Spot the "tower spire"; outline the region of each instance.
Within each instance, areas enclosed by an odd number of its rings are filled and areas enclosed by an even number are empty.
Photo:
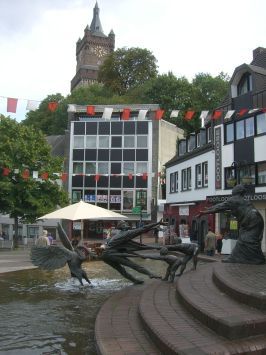
[[[98,33],[104,35],[99,15],[100,9],[99,9],[97,1],[96,0],[95,8],[94,6],[93,13],[93,18],[90,27],[90,29],[93,34],[97,34]]]

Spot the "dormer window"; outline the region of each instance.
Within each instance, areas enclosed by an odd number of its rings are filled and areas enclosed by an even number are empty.
[[[252,89],[252,78],[250,73],[246,73],[244,74],[243,74],[238,84],[237,88],[237,92],[238,96],[245,94],[251,91]]]

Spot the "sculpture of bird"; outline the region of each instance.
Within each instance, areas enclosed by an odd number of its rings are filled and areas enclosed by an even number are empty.
[[[67,263],[71,273],[71,276],[77,278],[82,286],[84,278],[90,285],[91,283],[86,273],[81,266],[84,261],[93,258],[97,258],[96,254],[93,253],[83,246],[79,246],[74,249],[70,241],[61,224],[58,222],[58,227],[59,237],[63,245],[61,246],[53,245],[42,247],[37,246],[33,246],[31,250],[31,260],[34,265],[42,269],[47,270],[53,270],[64,267]]]

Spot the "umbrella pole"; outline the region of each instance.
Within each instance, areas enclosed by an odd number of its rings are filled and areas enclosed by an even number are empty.
[[[83,244],[84,230],[84,223],[82,219],[81,221],[81,243]]]

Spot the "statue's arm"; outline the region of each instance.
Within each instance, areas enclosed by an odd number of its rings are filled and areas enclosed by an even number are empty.
[[[205,209],[205,210],[200,211],[200,213],[196,216],[200,217],[202,215],[216,213],[227,210],[231,210],[232,208],[232,206],[229,200],[223,202],[210,207]]]

